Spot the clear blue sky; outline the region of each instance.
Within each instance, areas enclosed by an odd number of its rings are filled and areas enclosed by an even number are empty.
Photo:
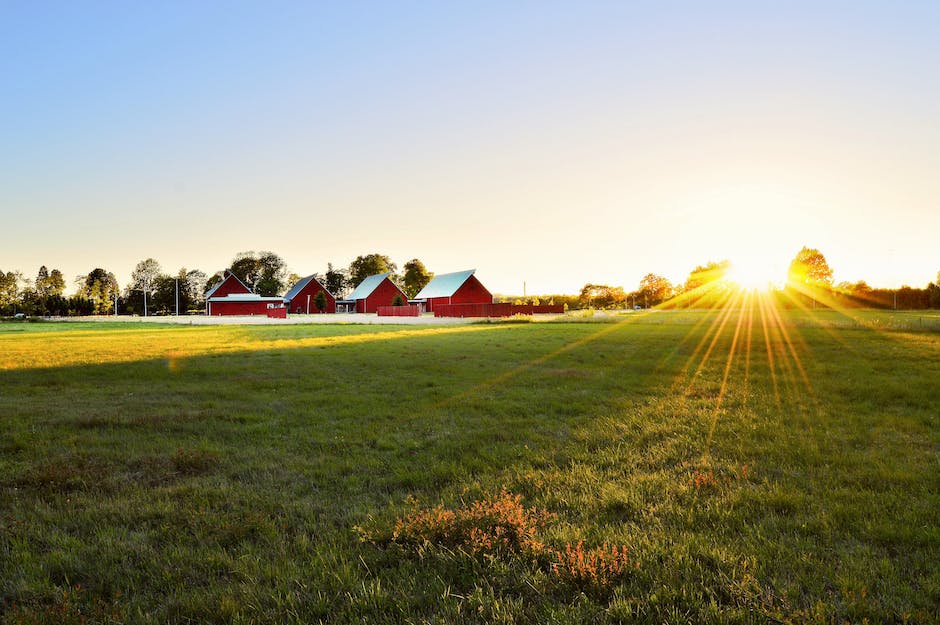
[[[360,253],[381,252],[401,263],[417,256],[437,273],[472,268],[493,291],[566,292],[575,292],[587,281],[632,287],[650,271],[680,282],[694,265],[727,257],[781,274],[803,244],[823,250],[840,280],[866,279],[875,285],[926,284],[940,268],[940,3],[793,2],[514,3],[9,2],[0,5],[0,268],[34,275],[40,263],[63,270],[68,279],[102,265],[125,283],[136,261],[152,256],[173,273],[182,266],[215,272],[240,251],[268,249],[279,253],[298,274],[323,271],[328,260],[342,267]]]

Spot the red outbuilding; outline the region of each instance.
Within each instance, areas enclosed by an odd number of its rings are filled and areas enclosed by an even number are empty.
[[[222,297],[215,297],[207,300],[208,314],[212,316],[249,315],[269,316],[269,310],[283,307],[283,297],[263,297],[257,294],[250,293],[248,294],[232,294]]]
[[[423,300],[426,312],[433,312],[436,305],[466,304],[492,304],[493,296],[474,275],[475,270],[468,270],[459,272],[437,275],[417,294],[413,301],[417,302]]]
[[[365,278],[345,300],[341,300],[339,304],[344,305],[349,312],[366,313],[376,313],[379,306],[392,306],[397,295],[403,304],[407,303],[408,299],[406,294],[390,280],[390,272],[385,273],[373,275]]]
[[[265,297],[252,293],[248,286],[230,272],[226,271],[226,274],[222,282],[211,289],[206,294],[206,313],[210,316],[235,315],[267,315],[269,309],[283,307],[283,299],[279,297]]]
[[[223,272],[223,280],[213,288],[207,291],[205,295],[207,302],[214,297],[224,297],[231,294],[249,294],[253,291],[246,285],[234,274],[227,270]]]
[[[326,313],[336,313],[336,299],[316,278],[313,274],[302,279],[290,289],[284,297],[284,303],[290,312],[295,314]],[[322,311],[316,307],[316,298],[319,291],[325,295],[326,305]]]

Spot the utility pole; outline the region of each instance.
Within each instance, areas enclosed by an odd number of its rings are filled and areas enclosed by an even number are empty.
[[[175,280],[175,294],[176,312],[176,316],[179,317],[179,281],[178,276]]]

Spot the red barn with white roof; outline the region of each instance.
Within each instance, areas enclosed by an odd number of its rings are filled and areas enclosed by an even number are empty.
[[[348,297],[339,303],[352,308],[356,313],[376,313],[379,306],[392,306],[396,296],[400,296],[403,304],[407,304],[408,300],[407,295],[396,285],[390,279],[390,272],[370,276],[364,279]]]
[[[437,275],[416,295],[413,301],[424,300],[426,312],[433,312],[436,305],[461,304],[492,304],[493,296],[474,275],[475,269],[457,272]]]
[[[265,297],[252,293],[249,287],[242,282],[239,278],[227,270],[222,282],[211,289],[206,294],[206,314],[210,316],[235,315],[266,315],[269,309],[283,307],[283,299],[279,297]]]

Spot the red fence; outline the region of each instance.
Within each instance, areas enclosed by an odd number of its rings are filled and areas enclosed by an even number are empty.
[[[564,312],[564,305],[516,305],[508,303],[494,303],[490,304],[461,304],[437,305],[434,312],[436,317],[507,317],[518,314],[528,315],[535,314],[560,314]]]
[[[420,306],[416,305],[405,305],[401,306],[377,306],[377,316],[411,317],[417,317],[421,315]]]
[[[276,318],[287,319],[287,308],[283,307],[278,307],[276,308],[268,308],[266,312],[267,312],[267,317],[272,318]]]

